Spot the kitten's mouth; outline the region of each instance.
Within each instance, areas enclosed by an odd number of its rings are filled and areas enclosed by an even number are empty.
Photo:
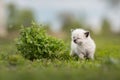
[[[79,42],[79,45],[82,45],[82,42]]]

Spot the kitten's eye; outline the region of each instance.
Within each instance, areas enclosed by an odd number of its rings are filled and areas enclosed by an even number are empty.
[[[82,38],[78,38],[76,39],[80,39]]]
[[[74,37],[73,37],[74,39],[76,38]]]

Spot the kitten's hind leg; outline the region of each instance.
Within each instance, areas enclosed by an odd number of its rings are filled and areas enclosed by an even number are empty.
[[[93,60],[94,60],[94,54],[88,54],[87,58]]]

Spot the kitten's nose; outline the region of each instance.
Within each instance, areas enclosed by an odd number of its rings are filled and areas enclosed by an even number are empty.
[[[76,44],[76,39],[74,41]]]

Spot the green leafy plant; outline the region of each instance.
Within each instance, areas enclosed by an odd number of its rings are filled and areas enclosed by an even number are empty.
[[[51,36],[47,35],[42,25],[38,25],[34,23],[33,23],[31,27],[22,28],[22,29],[20,33],[20,35],[17,41],[17,48],[20,53],[21,54],[26,58],[31,60],[45,58],[50,59],[57,58],[59,55],[64,53],[65,51],[65,43],[61,40],[55,38]]]

